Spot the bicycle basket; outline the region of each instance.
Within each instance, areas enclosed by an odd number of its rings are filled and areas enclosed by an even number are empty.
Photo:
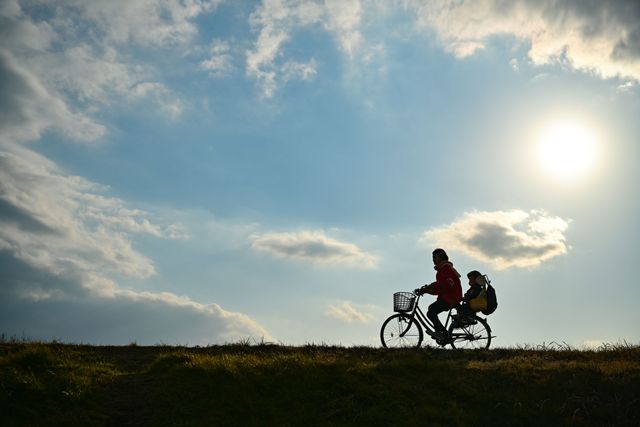
[[[415,294],[408,292],[398,292],[393,294],[394,306],[394,312],[407,312],[412,311],[416,298]]]

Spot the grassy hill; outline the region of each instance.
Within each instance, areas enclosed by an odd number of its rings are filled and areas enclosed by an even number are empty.
[[[315,346],[291,347],[268,345],[233,345],[192,348],[161,346],[96,346],[0,342],[0,425],[185,425],[372,425],[376,426],[397,425],[461,426],[488,425],[574,425],[579,426],[640,425],[640,347],[619,346],[593,351],[576,351],[569,349],[499,349],[476,351],[457,351],[432,348],[396,350]]]

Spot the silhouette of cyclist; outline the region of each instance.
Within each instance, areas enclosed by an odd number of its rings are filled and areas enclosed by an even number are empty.
[[[433,324],[440,339],[444,340],[448,333],[437,316],[441,313],[447,311],[457,306],[462,301],[462,289],[460,279],[460,275],[453,266],[444,250],[440,248],[433,250],[432,257],[436,274],[436,281],[432,283],[415,290],[415,293],[421,295],[426,293],[438,296],[437,300],[428,307],[427,316]]]

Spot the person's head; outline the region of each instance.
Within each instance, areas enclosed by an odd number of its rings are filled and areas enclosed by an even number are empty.
[[[432,258],[435,266],[438,266],[445,262],[449,260],[447,253],[442,249],[440,248],[436,248],[432,253]]]
[[[478,284],[477,279],[479,277],[483,275],[478,271],[474,270],[467,273],[467,276],[469,280],[469,285],[472,286],[476,284]]]

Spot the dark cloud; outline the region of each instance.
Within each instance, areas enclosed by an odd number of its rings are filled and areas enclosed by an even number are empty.
[[[157,292],[122,288],[116,280],[120,278],[146,278],[155,274],[153,262],[133,247],[133,235],[142,233],[162,238],[164,233],[175,229],[156,226],[147,213],[137,209],[128,209],[122,200],[103,195],[101,187],[79,177],[67,175],[52,162],[31,150],[17,145],[0,142],[0,332],[10,335],[25,335],[37,339],[59,339],[97,343],[124,343],[132,340],[150,344],[162,342],[200,344],[231,341],[249,337],[270,339],[269,334],[257,323],[245,315],[227,311],[215,304],[204,304],[167,292]]]
[[[556,242],[544,243],[528,241],[522,234],[515,233],[513,228],[505,225],[486,222],[480,222],[476,224],[475,229],[469,237],[465,237],[461,236],[461,241],[465,243],[490,257],[495,258],[507,259],[512,258],[526,258],[537,259],[544,256],[549,253],[564,249],[564,244]]]
[[[618,59],[631,59],[640,57],[640,28],[638,28],[619,41],[616,45],[612,54],[613,58]],[[637,18],[640,20],[640,17]]]
[[[17,258],[10,251],[0,251],[0,334],[46,340],[57,339],[67,342],[80,342],[98,344],[122,344],[134,341],[140,344],[182,344],[199,345],[228,342],[250,337],[269,340],[273,339],[265,329],[245,315],[226,311],[216,305],[203,305],[169,294],[157,294],[117,290],[111,295],[97,296],[94,290],[86,288],[81,275],[57,274],[33,266]]]
[[[126,208],[121,200],[99,194],[100,187],[78,177],[66,175],[51,162],[33,151],[10,144],[0,144],[0,332],[10,335],[26,335],[35,339],[57,339],[97,343],[122,343],[133,341],[150,344],[164,343],[202,344],[227,341],[250,337],[270,339],[269,334],[257,323],[245,315],[226,311],[215,304],[207,305],[168,292],[160,293],[122,288],[113,278],[120,277],[146,278],[155,273],[153,262],[133,248],[131,238],[132,233],[158,234],[161,229],[149,221],[145,212]]]
[[[58,231],[50,227],[31,215],[30,213],[14,205],[6,200],[2,199],[0,194],[0,226],[3,223],[10,223],[16,225],[21,230],[25,232],[37,234],[53,234],[58,233]]]
[[[564,234],[568,226],[568,221],[558,217],[553,217],[541,211],[532,211],[528,213],[520,210],[510,211],[476,211],[468,213],[449,225],[428,230],[423,234],[423,239],[431,244],[467,254],[472,257],[488,263],[498,269],[504,269],[512,267],[534,267],[547,260],[567,253],[567,246]]]
[[[172,293],[123,288],[117,280],[145,279],[156,274],[153,262],[134,248],[134,235],[144,234],[160,238],[172,238],[185,235],[179,225],[158,226],[147,212],[131,207],[122,200],[107,196],[102,186],[61,170],[56,164],[22,144],[38,139],[46,132],[55,132],[72,141],[92,142],[104,135],[106,128],[95,120],[105,108],[120,100],[128,104],[147,98],[171,117],[177,117],[183,107],[179,98],[162,83],[147,80],[153,73],[149,64],[129,63],[130,55],[120,55],[120,47],[133,42],[141,46],[164,46],[188,41],[197,31],[195,18],[214,9],[218,0],[190,3],[149,0],[142,9],[139,2],[114,3],[108,0],[103,1],[23,2],[5,0],[0,5],[0,332],[47,339],[53,338],[96,343],[122,343],[133,340],[151,344],[160,342],[199,343],[221,342],[250,336],[271,338],[261,326],[245,315],[224,310],[216,304],[203,304]]]
[[[295,233],[270,233],[253,236],[252,248],[269,253],[278,257],[304,260],[318,264],[349,265],[364,268],[370,268],[375,267],[376,263],[375,257],[363,251],[354,244],[339,241],[328,237],[321,232],[304,231]]]
[[[0,54],[0,93],[3,93],[0,97],[0,129],[4,129],[23,123],[28,117],[20,101],[22,99],[28,99],[36,97],[35,91],[22,76],[14,68],[10,63],[6,54]]]
[[[47,130],[57,131],[75,140],[92,141],[103,135],[104,127],[83,114],[72,111],[68,104],[62,96],[44,85],[42,80],[27,67],[19,65],[13,54],[6,50],[0,48],[0,105],[0,137],[10,141],[25,141],[37,139]]]
[[[605,78],[616,77],[640,80],[640,2],[635,0],[600,1],[596,0],[527,0],[505,1],[497,0],[456,2],[445,0],[416,0],[407,2],[414,7],[421,25],[434,30],[446,48],[461,57],[470,55],[483,48],[493,36],[511,35],[530,44],[529,57],[535,64],[546,64],[562,58],[562,63],[578,69],[595,73]]]
[[[79,297],[86,296],[87,292],[79,284],[79,278],[73,278],[69,275],[54,274],[46,270],[35,268],[31,265],[15,256],[13,252],[9,250],[0,250],[0,270],[1,274],[0,281],[0,299],[8,303],[17,299],[29,297],[35,298],[39,295],[44,298],[48,295],[66,295],[70,297]]]

